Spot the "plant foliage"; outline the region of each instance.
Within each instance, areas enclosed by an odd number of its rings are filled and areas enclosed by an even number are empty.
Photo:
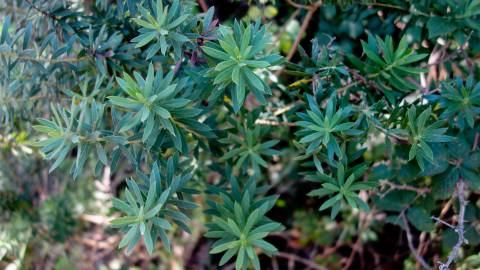
[[[251,265],[256,269],[260,269],[260,264],[258,256],[255,249],[259,249],[266,254],[272,255],[276,253],[277,249],[270,243],[263,239],[270,233],[281,230],[283,226],[281,224],[268,219],[265,215],[275,204],[276,198],[272,196],[261,198],[257,198],[262,189],[258,190],[255,186],[255,178],[250,178],[241,190],[236,177],[230,177],[231,187],[230,193],[223,189],[213,189],[213,192],[222,199],[219,203],[211,200],[207,203],[212,207],[206,211],[213,216],[212,221],[206,224],[209,230],[205,237],[216,238],[221,238],[214,243],[210,252],[212,254],[224,252],[219,264],[221,266],[228,262],[234,256],[236,256],[235,263],[236,269],[246,269]]]
[[[337,255],[320,262],[332,269],[351,268],[367,249],[358,249],[358,245],[375,242],[385,236],[387,223],[399,225],[411,251],[399,252],[401,260],[414,260],[428,270],[433,265],[445,270],[457,263],[459,269],[475,269],[471,261],[478,260],[480,216],[478,195],[480,188],[480,60],[480,4],[479,0],[451,1],[270,1],[228,1],[237,7],[249,6],[245,14],[217,9],[203,5],[219,1],[167,0],[70,1],[18,0],[0,4],[0,208],[2,212],[0,223],[12,222],[0,232],[0,258],[23,258],[25,253],[38,251],[34,237],[67,243],[77,224],[74,217],[96,208],[122,238],[117,246],[132,256],[143,249],[163,259],[178,257],[173,251],[185,234],[208,247],[208,269],[229,264],[236,269],[263,269],[273,256],[284,260],[291,249],[311,248],[314,255],[318,246]],[[102,178],[108,187],[100,203],[93,204]],[[346,247],[353,247],[349,260],[339,259]],[[290,240],[299,238],[303,244],[275,241],[278,236]],[[416,247],[416,235],[421,235],[420,247]],[[384,253],[371,255],[383,261]],[[412,267],[413,263],[402,262],[402,267]],[[365,266],[380,269],[386,265]],[[307,266],[315,269],[317,261]]]

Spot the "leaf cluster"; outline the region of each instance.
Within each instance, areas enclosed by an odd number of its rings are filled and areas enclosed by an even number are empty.
[[[248,90],[251,91],[257,99],[262,105],[266,103],[265,95],[271,95],[271,90],[268,84],[260,78],[258,72],[264,71],[269,67],[280,63],[282,57],[275,54],[270,54],[266,55],[264,51],[270,39],[265,26],[261,26],[259,20],[254,24],[245,25],[241,22],[235,21],[233,29],[222,29],[218,38],[218,42],[208,42],[202,47],[202,51],[213,60],[214,65],[208,73],[208,75],[214,78],[213,83],[221,91],[228,89],[233,105],[233,107],[236,112],[240,109],[244,102]]]
[[[188,227],[189,217],[183,211],[194,209],[197,205],[185,199],[185,195],[194,193],[194,190],[185,188],[186,184],[192,177],[191,173],[186,172],[181,174],[175,174],[174,170],[175,163],[174,158],[168,159],[166,168],[164,174],[160,173],[160,168],[156,162],[152,165],[150,176],[142,175],[144,184],[140,185],[133,179],[127,180],[127,187],[125,190],[125,200],[113,198],[113,206],[127,215],[112,220],[111,223],[114,227],[122,228],[126,233],[119,245],[120,248],[127,246],[127,251],[131,252],[142,236],[146,248],[149,253],[153,252],[158,236],[160,238],[167,251],[170,251],[170,241],[166,231],[173,230],[172,221],[176,224],[183,230],[190,232]]]
[[[258,198],[264,188],[256,189],[255,178],[250,178],[241,189],[235,176],[230,176],[231,191],[216,187],[212,187],[212,191],[221,201],[208,200],[207,203],[211,208],[206,211],[212,218],[211,222],[206,224],[208,231],[205,236],[212,238],[220,238],[213,245],[210,251],[211,255],[224,252],[219,264],[221,266],[228,262],[231,258],[235,256],[235,267],[237,270],[246,269],[251,265],[256,269],[260,269],[260,264],[256,249],[258,249],[269,255],[275,254],[277,250],[272,244],[263,239],[271,233],[282,230],[282,225],[269,219],[264,215],[275,205],[276,197],[272,196]]]
[[[342,163],[338,162],[334,176],[330,176],[326,174],[318,172],[307,176],[307,180],[311,181],[320,182],[322,183],[322,187],[314,190],[308,193],[309,196],[322,197],[329,196],[329,199],[327,200],[320,206],[319,211],[322,211],[331,208],[331,219],[335,218],[339,212],[342,205],[345,201],[351,207],[360,209],[368,212],[370,209],[366,202],[360,198],[357,192],[361,190],[369,190],[375,187],[377,184],[370,182],[362,182],[356,181],[361,176],[367,168],[367,164],[362,164],[347,170]]]

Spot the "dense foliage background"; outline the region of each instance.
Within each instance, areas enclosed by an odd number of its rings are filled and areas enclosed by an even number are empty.
[[[358,1],[336,0],[197,0],[1,0],[0,11],[0,267],[7,269],[418,269],[480,269],[480,120],[480,0]]]

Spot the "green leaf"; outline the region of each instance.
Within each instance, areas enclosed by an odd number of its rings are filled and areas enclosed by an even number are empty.
[[[454,23],[447,19],[439,16],[433,16],[428,20],[427,25],[428,32],[429,34],[429,38],[434,38],[454,31],[458,28],[457,27]]]
[[[385,62],[374,52],[369,49],[367,44],[366,43],[362,41],[362,45],[364,53],[366,54],[368,58],[375,62],[377,64],[381,66],[384,66],[385,64]]]
[[[322,211],[326,209],[331,207],[339,201],[340,201],[342,197],[341,194],[339,194],[331,198],[326,201],[320,206],[319,211]]]
[[[238,246],[233,248],[228,249],[222,257],[219,263],[219,266],[223,266],[224,265],[236,254],[239,248]]]
[[[110,224],[111,223],[113,225],[126,225],[134,223],[136,223],[138,219],[137,218],[136,216],[124,216],[126,217],[122,217],[111,220]]]
[[[246,77],[249,84],[260,92],[265,93],[265,90],[263,84],[256,74],[255,75],[250,69],[242,69],[243,73]]]
[[[154,249],[154,245],[150,230],[148,230],[143,234],[144,240],[144,242],[147,249],[147,252],[150,254],[152,254]]]
[[[237,270],[239,269],[243,269],[243,266],[245,254],[245,249],[243,245],[242,245],[239,250],[237,256],[237,258],[235,263],[235,267]]]
[[[220,253],[228,249],[229,249],[233,248],[239,245],[238,241],[229,241],[231,242],[224,243],[217,246],[211,249],[209,253],[211,254],[215,254]]]
[[[173,228],[171,224],[165,219],[156,217],[156,218],[153,219],[153,224],[166,230],[172,230]]]
[[[164,108],[160,106],[155,106],[154,109],[156,113],[160,116],[165,119],[169,119],[171,116],[170,112]]]
[[[118,248],[122,248],[124,247],[130,242],[134,239],[135,235],[139,233],[138,224],[136,224],[130,228],[127,233],[123,238],[119,244]]]
[[[228,60],[230,56],[227,54],[221,51],[207,46],[203,46],[202,49],[204,53],[213,58],[220,60]]]
[[[266,241],[262,240],[254,240],[253,239],[252,244],[260,248],[265,250],[270,253],[276,253],[278,250],[271,244]]]
[[[428,213],[424,208],[416,207],[412,207],[408,209],[407,213],[407,217],[410,223],[417,229],[421,231],[426,231],[428,232],[433,230],[434,228],[434,224],[432,220],[430,215]]]
[[[135,212],[135,210],[133,208],[123,201],[116,198],[112,198],[112,201],[113,207],[124,212],[128,214],[134,214]]]

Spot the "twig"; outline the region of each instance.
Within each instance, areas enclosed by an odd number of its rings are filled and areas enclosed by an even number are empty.
[[[398,6],[384,3],[377,3],[373,2],[375,3],[365,3],[365,5],[372,6],[376,6],[388,8],[400,10],[404,11],[408,11],[408,9]]]
[[[381,193],[378,195],[382,198],[386,196],[389,193],[394,190],[402,190],[415,191],[417,194],[422,196],[431,191],[430,190],[429,188],[418,188],[416,187],[403,184],[402,185],[396,184],[387,180],[381,180],[380,183],[381,188],[388,186],[388,188],[385,192]]]
[[[472,147],[472,151],[476,151],[478,146],[480,137],[480,133],[478,132],[476,132],[474,139],[474,143]]]
[[[299,44],[303,37],[303,35],[306,31],[311,19],[312,19],[313,15],[320,6],[321,6],[322,2],[323,1],[319,0],[308,8],[308,11],[302,23],[301,27],[289,52],[286,58],[288,62],[289,61],[290,61],[296,52]]]
[[[453,229],[455,229],[455,226],[454,226],[449,223],[444,221],[437,217],[433,216],[431,218],[437,222],[438,222],[447,226]]]
[[[285,106],[274,111],[273,114],[276,116],[283,114],[287,112],[293,108],[297,105],[301,103],[298,102],[295,102],[291,103]]]
[[[82,214],[78,216],[78,220],[79,219],[86,222],[92,223],[97,225],[106,226],[110,224],[109,219],[104,216],[96,215],[84,214]]]
[[[206,0],[198,0],[198,3],[201,8],[203,12],[207,12],[208,10],[208,6],[205,1]]]
[[[304,9],[308,10],[308,11],[303,21],[299,31],[291,48],[286,58],[286,61],[290,61],[297,51],[297,49],[302,39],[304,34],[306,31],[313,16],[317,9],[321,6],[323,1],[319,0],[313,4],[308,6],[298,4],[290,0],[287,0],[287,3],[299,9]],[[275,74],[277,78],[282,72],[283,72],[284,68],[283,66],[281,69],[279,69]]]
[[[421,232],[420,236],[419,237],[419,246],[418,244],[417,250],[418,254],[423,257],[428,248],[428,240],[426,240],[427,232]],[[420,269],[420,264],[417,262],[415,267],[416,269]]]
[[[380,74],[381,73],[371,74],[366,77],[362,75],[356,70],[348,68],[346,68],[347,70],[351,75],[356,82],[363,84],[366,86],[370,87],[375,91],[381,94],[383,94],[383,92],[379,85],[373,80],[371,80]]]
[[[255,122],[255,124],[263,125],[276,126],[297,126],[296,123],[288,122],[282,122],[270,120],[264,119],[257,119]]]
[[[358,232],[360,233],[357,233],[357,239],[353,245],[352,248],[351,252],[348,258],[346,263],[342,269],[342,270],[346,270],[349,269],[352,264],[356,254],[357,254],[358,251],[360,251],[362,242],[362,238],[360,234],[362,232]]]
[[[294,254],[291,254],[283,252],[279,252],[274,256],[287,259],[291,261],[295,261],[301,263],[310,268],[316,270],[327,270],[327,268],[320,266],[315,263],[311,261],[298,256]]]
[[[300,9],[296,9],[290,16],[287,20],[282,26],[279,30],[275,37],[273,41],[273,44],[276,44],[280,39],[283,33],[285,32],[287,27],[290,23],[292,21],[297,17],[300,12]]]
[[[450,266],[454,261],[456,259],[463,244],[469,244],[465,237],[464,222],[466,205],[468,203],[465,198],[465,184],[463,180],[464,179],[460,179],[457,186],[457,194],[460,206],[458,218],[458,223],[454,230],[458,234],[458,238],[457,242],[449,254],[446,262],[444,263],[440,262],[439,270],[448,270]],[[450,227],[453,227],[451,224]]]
[[[337,92],[339,95],[351,87],[355,86],[359,83],[356,81],[354,82],[352,82],[337,89]]]
[[[287,0],[287,3],[292,6],[298,9],[304,9],[308,10],[309,8],[309,6],[308,5],[304,5],[297,3],[292,0]]]
[[[83,238],[79,236],[75,236],[71,238],[71,239],[78,242],[90,247],[92,247],[96,249],[115,249],[115,246],[117,242],[121,239],[117,236],[112,236],[102,241],[99,241],[95,239]]]
[[[438,218],[443,218],[447,212],[448,212],[450,208],[453,203],[453,198],[450,198],[447,202],[442,209]]]
[[[175,64],[173,72],[174,72],[174,75],[176,75],[180,69],[183,61],[183,56],[180,56],[180,58]]]
[[[400,214],[403,221],[407,238],[408,245],[410,250],[414,256],[417,262],[419,262],[422,266],[423,267],[428,270],[432,270],[433,269],[417,251],[413,244],[413,239],[411,231],[406,217],[404,212]]]
[[[387,136],[394,138],[400,142],[408,142],[408,138],[404,137],[394,133],[392,133],[387,129],[378,124],[374,121],[370,121],[376,128]]]
[[[58,19],[57,18],[56,16],[46,11],[41,9],[37,6],[33,4],[30,0],[25,0],[31,7],[43,15],[50,18],[54,20]]]
[[[373,6],[371,7],[375,6],[389,8],[398,10],[411,13],[415,15],[419,15],[427,17],[431,17],[431,15],[420,11],[415,9],[407,8],[390,4],[384,3],[379,3],[375,2],[371,3],[372,2],[367,2],[365,3],[361,3],[362,5]]]
[[[360,214],[359,218],[359,222],[357,233],[357,239],[353,245],[352,250],[345,265],[343,266],[342,270],[345,270],[350,268],[354,260],[356,254],[360,252],[361,254],[362,250],[362,236],[363,232],[371,223],[373,219],[373,216],[375,212],[374,210],[373,210],[366,215]]]

